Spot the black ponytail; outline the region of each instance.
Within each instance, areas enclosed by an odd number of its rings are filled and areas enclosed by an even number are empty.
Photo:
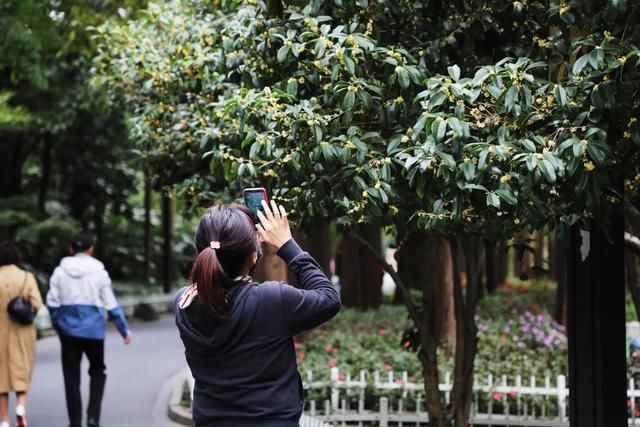
[[[226,206],[222,205],[210,209],[203,215],[196,230],[195,241],[198,254],[191,270],[190,277],[191,283],[197,283],[198,297],[209,314],[217,318],[228,318],[230,308],[228,297],[228,291],[233,283],[233,279],[241,273],[249,258],[258,248],[255,227],[248,211],[244,206],[236,205]]]

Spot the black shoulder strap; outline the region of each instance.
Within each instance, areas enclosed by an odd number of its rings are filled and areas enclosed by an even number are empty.
[[[22,296],[25,288],[28,276],[28,274],[25,270],[24,280],[23,281],[22,287],[20,293],[21,297]]]

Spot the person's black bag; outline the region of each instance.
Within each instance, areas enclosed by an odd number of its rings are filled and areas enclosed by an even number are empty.
[[[27,280],[27,274],[25,271],[25,277],[20,295],[10,300],[7,309],[10,316],[14,321],[23,325],[28,325],[32,324],[36,316],[37,312],[26,298],[22,296]]]

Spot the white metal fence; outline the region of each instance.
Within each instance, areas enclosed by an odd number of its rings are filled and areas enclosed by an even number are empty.
[[[304,383],[306,390],[327,390],[328,399],[322,400],[308,400],[305,412],[334,426],[356,425],[361,426],[425,426],[429,424],[423,397],[423,383],[410,381],[406,371],[396,377],[393,371],[379,372],[360,371],[356,376],[342,373],[335,367],[330,370],[328,379],[317,379],[308,371]],[[561,375],[553,380],[549,377],[542,379],[532,377],[525,379],[520,376],[510,379],[503,375],[497,379],[490,375],[484,378],[475,378],[471,411],[471,423],[476,426],[519,426],[562,427],[569,426],[568,411],[569,392],[566,377]],[[640,418],[635,417],[640,414],[640,393],[634,381],[630,379],[628,392],[629,402],[629,426],[640,425]],[[443,383],[439,387],[446,404],[450,403],[450,395],[452,387],[451,376],[446,374]],[[373,400],[366,394],[381,396]]]
[[[325,394],[326,398],[307,398],[304,414],[300,421],[301,427],[375,426],[422,427],[429,425],[429,418],[424,405],[423,383],[410,381],[406,371],[396,377],[393,371],[375,372],[360,371],[356,376],[341,373],[335,366],[324,379],[319,379],[309,371],[304,379],[304,388],[310,393]],[[569,427],[568,402],[569,391],[565,375],[559,375],[554,381],[548,376],[541,380],[535,377],[525,379],[519,376],[512,379],[503,376],[498,379],[489,374],[486,378],[475,378],[471,411],[471,424],[475,426],[550,427]],[[640,426],[640,391],[634,380],[630,380],[627,394],[629,399],[629,426]],[[446,404],[450,403],[450,395],[452,388],[451,377],[448,373],[439,388]],[[193,393],[193,379],[188,375],[189,384]]]

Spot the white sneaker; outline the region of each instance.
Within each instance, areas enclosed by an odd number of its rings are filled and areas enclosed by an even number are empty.
[[[17,422],[16,426],[19,427],[27,427],[26,414],[26,410],[24,405],[17,405],[15,409],[16,416],[17,420]]]

